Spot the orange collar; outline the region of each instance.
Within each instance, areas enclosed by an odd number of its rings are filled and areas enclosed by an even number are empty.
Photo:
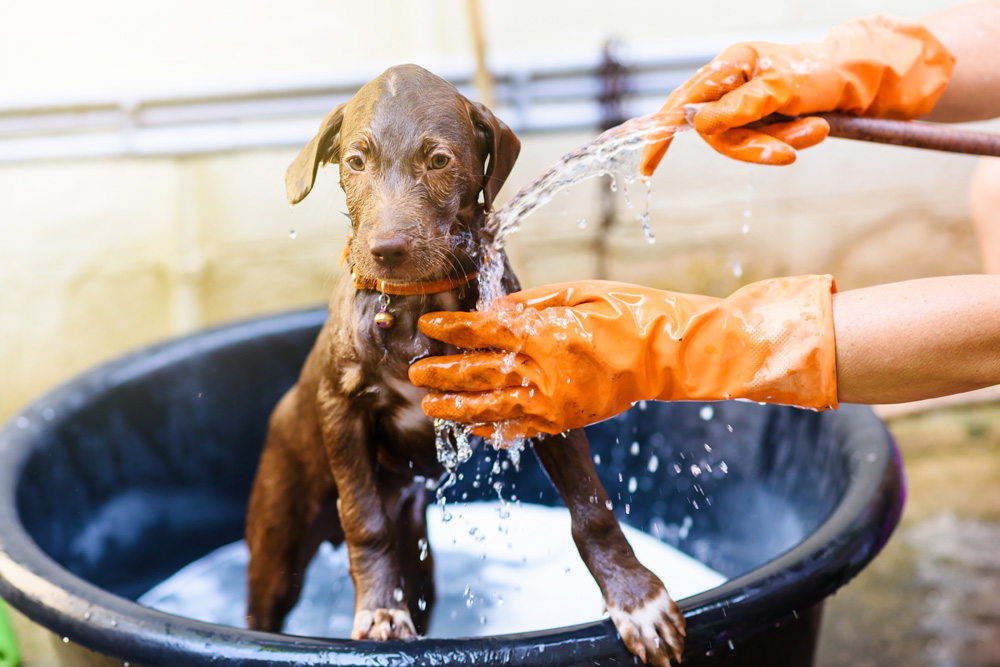
[[[379,281],[373,278],[358,275],[351,266],[351,276],[354,287],[358,290],[376,290],[392,296],[403,296],[432,294],[446,292],[467,284],[478,277],[478,271],[473,271],[461,277],[446,278],[434,281],[411,283],[391,283],[384,281]],[[350,253],[350,243],[352,238],[349,234],[341,259],[341,264],[348,264]]]
[[[351,276],[355,289],[362,290],[374,290],[395,296],[424,295],[446,292],[467,284],[477,277],[478,273],[474,271],[460,277],[453,277],[432,281],[409,283],[392,283],[368,277],[360,276],[352,270]]]

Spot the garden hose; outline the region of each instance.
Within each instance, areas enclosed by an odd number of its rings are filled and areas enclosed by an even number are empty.
[[[0,667],[17,667],[20,663],[20,658],[13,628],[4,606],[3,600],[0,598]]]

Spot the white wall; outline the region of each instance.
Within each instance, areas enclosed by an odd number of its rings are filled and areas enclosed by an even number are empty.
[[[267,79],[285,79],[340,70],[372,70],[403,61],[436,62],[471,56],[465,0],[286,0],[174,0],[167,2],[116,0],[9,2],[0,5],[0,99],[49,99],[114,91],[126,95],[137,90],[202,87]],[[836,22],[877,12],[916,17],[956,3],[939,0],[887,0],[877,3],[855,0],[827,3],[781,0],[698,2],[577,0],[573,2],[509,0],[481,0],[487,41],[493,58],[557,58],[568,51],[593,52],[612,36],[638,48],[662,48],[697,40],[756,39],[774,32],[803,30],[821,34]]]

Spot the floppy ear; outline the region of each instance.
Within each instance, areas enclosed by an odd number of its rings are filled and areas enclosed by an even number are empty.
[[[495,116],[487,107],[479,103],[470,101],[470,115],[474,126],[480,136],[483,159],[490,159],[484,175],[483,190],[484,205],[487,212],[491,211],[493,201],[512,169],[520,150],[520,141],[509,127]]]
[[[306,197],[313,187],[317,170],[322,163],[336,163],[340,160],[339,138],[346,102],[336,107],[322,122],[318,133],[302,150],[286,171],[285,180],[287,198],[290,204],[296,204]]]

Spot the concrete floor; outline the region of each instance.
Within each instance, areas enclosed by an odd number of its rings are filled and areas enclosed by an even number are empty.
[[[856,667],[894,665],[913,667],[982,667],[1000,665],[1000,400],[970,405],[947,405],[925,411],[888,417],[889,425],[903,453],[908,479],[908,499],[902,523],[882,554],[857,578],[827,602],[816,667]],[[14,613],[15,626],[21,635],[23,667],[51,667],[58,664],[49,635],[33,631]],[[65,667],[89,667],[109,664],[103,659],[80,649]]]
[[[903,454],[908,482],[908,499],[902,523],[882,554],[852,582],[828,601],[816,667],[858,667],[881,665],[986,667],[1000,665],[1000,401],[975,405],[955,406],[891,418],[888,422]]]

